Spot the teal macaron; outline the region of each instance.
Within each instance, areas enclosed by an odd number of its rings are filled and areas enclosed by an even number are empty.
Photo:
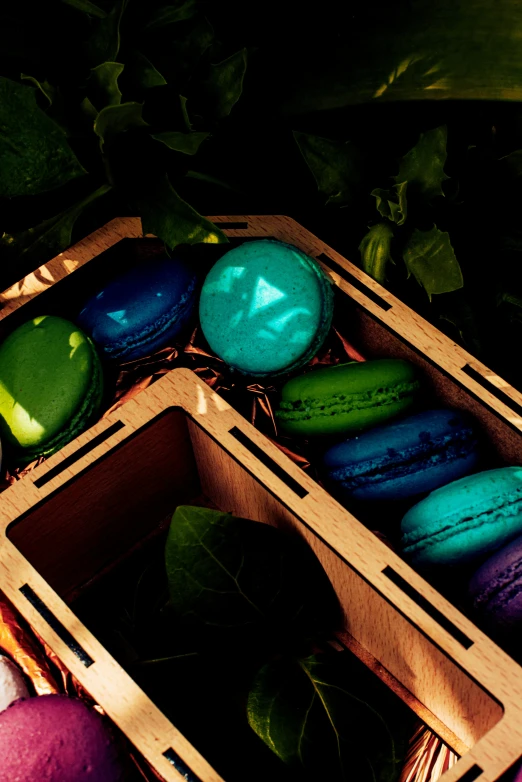
[[[400,359],[377,359],[364,362],[352,362],[315,370],[289,380],[282,388],[280,404],[275,416],[285,433],[304,437],[323,436],[332,436],[362,431],[386,422],[408,411],[414,403],[421,384],[415,367],[408,362]]]
[[[56,316],[42,316],[25,323],[10,334],[0,347],[0,432],[6,453],[6,461],[12,465],[26,464],[39,457],[54,453],[79,434],[95,419],[100,409],[103,391],[103,376],[98,356],[91,340],[72,322]]]
[[[333,314],[333,291],[331,283],[317,262],[296,247],[275,240],[253,240],[231,250],[218,260],[207,275],[201,290],[199,313],[202,331],[213,352],[229,366],[246,375],[263,377],[279,375],[302,367],[315,355],[322,345],[329,331]]]
[[[416,567],[428,568],[476,563],[501,547],[522,533],[522,467],[504,467],[478,473],[455,481],[434,491],[407,512],[401,523],[403,553]]]

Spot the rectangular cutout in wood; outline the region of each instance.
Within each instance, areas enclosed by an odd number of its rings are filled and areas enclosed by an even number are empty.
[[[500,401],[513,411],[522,417],[522,405],[514,400],[485,377],[477,370],[468,364],[461,368],[463,372],[495,396]]]
[[[194,774],[175,751],[171,748],[170,748],[164,752],[163,755],[187,782],[201,782],[200,778]]]
[[[42,476],[34,481],[34,485],[38,488],[42,487],[59,475],[66,469],[75,463],[85,455],[93,450],[99,445],[106,441],[111,436],[126,426],[121,421],[117,421],[87,443],[87,444],[81,447],[73,454],[65,459]]]
[[[267,467],[290,489],[301,499],[307,496],[309,492],[294,479],[278,464],[270,457],[244,433],[237,427],[233,427],[228,431],[232,436],[245,447],[263,464]]]
[[[380,296],[356,277],[327,255],[322,252],[317,258],[318,261],[322,262],[339,275],[343,279],[359,291],[385,311],[391,310],[392,305]]]
[[[475,764],[460,778],[459,782],[474,782],[482,775],[483,771],[479,766]]]
[[[472,647],[474,642],[470,639],[457,627],[449,620],[410,584],[391,567],[388,566],[383,569],[382,573],[430,616],[447,632],[460,644],[467,650]]]
[[[76,656],[82,663],[85,667],[89,667],[95,662],[92,658],[74,638],[71,634],[52,612],[43,601],[28,584],[24,584],[19,590],[29,602],[38,612],[51,628],[58,636]]]

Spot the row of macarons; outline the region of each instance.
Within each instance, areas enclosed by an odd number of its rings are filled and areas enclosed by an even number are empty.
[[[401,359],[379,359],[338,365],[313,371],[291,379],[282,388],[280,405],[276,415],[285,433],[315,442],[325,482],[342,503],[349,507],[351,503],[389,503],[408,500],[414,503],[401,518],[401,546],[404,556],[421,572],[475,571],[469,583],[468,595],[476,611],[491,630],[508,638],[522,629],[522,466],[508,466],[491,469],[480,469],[487,448],[472,418],[458,410],[439,408],[418,411],[423,389],[416,367]]]
[[[0,431],[4,445],[10,453],[9,465],[17,466],[54,453],[90,425],[99,413],[103,395],[104,378],[103,363],[119,364],[139,360],[172,343],[188,323],[199,299],[199,318],[202,330],[213,352],[233,370],[253,376],[280,375],[303,366],[320,348],[329,330],[333,314],[333,287],[317,262],[294,247],[271,239],[248,242],[225,253],[212,267],[201,284],[193,267],[179,256],[148,259],[122,273],[90,295],[72,322],[55,316],[38,316],[14,330],[0,345]]]
[[[188,322],[197,303],[198,277],[182,259],[166,257],[141,264],[114,279],[90,296],[73,323],[54,316],[38,317],[14,330],[0,346],[0,428],[3,442],[11,448],[11,462],[26,462],[55,452],[85,429],[99,414],[103,392],[103,372],[98,353],[113,362],[128,362],[148,355],[173,341]],[[419,398],[421,385],[414,366],[396,358],[339,365],[298,375],[283,385],[277,418],[286,434],[303,438],[328,437],[339,440],[324,455],[324,468],[332,482],[357,498],[394,499],[421,495],[455,481],[476,468],[476,444],[472,425],[455,411],[425,411],[412,420],[403,419]],[[225,253],[204,277],[199,300],[199,318],[204,335],[215,354],[234,370],[254,376],[280,376],[304,366],[321,346],[330,328],[334,304],[331,284],[317,262],[294,247],[271,240],[250,241]],[[437,492],[415,506],[427,508],[425,518],[413,507],[402,520],[404,551],[418,567],[478,561],[522,532],[522,511],[517,504],[522,470],[504,467],[499,474],[491,471],[473,476],[454,492],[445,489],[448,500],[432,508]],[[489,523],[469,522],[478,514],[469,506],[474,492],[499,509],[494,515],[487,507],[480,515]],[[456,504],[466,518],[462,524],[453,518]],[[399,418],[390,429],[383,431],[373,429]],[[372,429],[363,437],[351,436]]]
[[[49,694],[31,697],[20,669],[7,657],[0,655],[0,782],[32,782],[45,778],[49,782],[78,782],[91,779],[97,782],[122,782],[126,779],[124,754],[119,741],[99,714],[79,699],[57,694]]]

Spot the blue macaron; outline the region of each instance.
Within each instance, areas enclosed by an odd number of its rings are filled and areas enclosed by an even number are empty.
[[[325,476],[343,498],[361,500],[400,500],[426,493],[470,473],[476,466],[479,458],[477,438],[471,421],[457,410],[437,409],[422,412],[383,426],[377,427],[357,437],[350,438],[329,448],[323,456],[323,464]]]
[[[186,263],[177,258],[166,257],[141,264],[109,282],[105,287],[98,291],[86,302],[77,319],[78,324],[92,339],[107,359],[124,362],[140,359],[168,345],[184,327],[192,314],[196,300],[196,276]]]

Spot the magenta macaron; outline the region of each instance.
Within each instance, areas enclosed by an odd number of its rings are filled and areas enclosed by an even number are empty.
[[[0,782],[67,782],[121,782],[125,779],[124,770],[114,738],[99,714],[86,706],[81,700],[61,695],[46,695],[38,697],[18,700],[0,714]]]

